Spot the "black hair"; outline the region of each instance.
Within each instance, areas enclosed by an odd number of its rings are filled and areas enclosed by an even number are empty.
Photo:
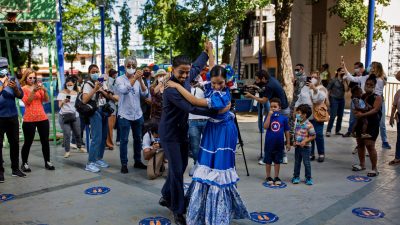
[[[100,69],[99,68],[96,64],[91,64],[88,68],[88,74],[90,74],[90,70],[94,68]]]
[[[324,69],[329,69],[329,64],[323,64],[322,67]]]
[[[304,68],[304,64],[300,63],[295,65],[298,66],[302,68],[303,70]]]
[[[217,77],[222,76],[225,80],[226,78],[226,69],[219,65],[217,65],[213,67],[210,72],[210,77]]]
[[[358,85],[354,86],[351,90],[351,94],[354,95],[357,91],[361,91],[362,93],[362,88],[359,86]]]
[[[75,77],[68,76],[65,81],[64,85],[64,89],[67,89],[67,83],[69,82],[73,82],[74,84],[74,91],[78,92],[77,81]]]
[[[278,104],[280,108],[281,106],[281,100],[278,98],[273,98],[269,100],[270,103],[274,103],[273,102]]]
[[[377,82],[377,78],[375,74],[370,74],[366,81],[367,82],[368,81],[372,81],[376,86]]]
[[[111,77],[119,72],[115,71],[117,70],[111,69],[110,69],[108,73],[109,77]]]
[[[191,65],[191,61],[190,57],[189,57],[185,55],[180,55],[173,58],[172,66],[174,67],[177,67],[181,65]]]
[[[154,122],[150,122],[148,125],[148,131],[152,133],[153,134],[158,134],[158,124]]]
[[[310,106],[306,104],[302,104],[298,106],[296,110],[296,111],[300,111],[302,114],[306,114],[307,118],[309,118],[312,114],[312,110]]]
[[[356,66],[360,68],[364,68],[364,64],[361,62],[358,62],[354,63],[354,66]]]
[[[262,71],[257,71],[255,75],[256,76],[261,80],[263,79],[261,78],[265,78],[265,80],[269,80],[270,76],[268,72],[265,70],[260,70]]]

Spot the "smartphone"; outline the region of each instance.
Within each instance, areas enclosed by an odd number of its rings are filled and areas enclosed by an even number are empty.
[[[15,77],[10,77],[10,80],[15,82],[16,78],[15,80]]]
[[[72,98],[70,97],[72,96],[68,95],[65,97],[70,100]]]
[[[306,80],[307,83],[311,83],[312,77],[307,77]]]
[[[99,77],[98,80],[101,84],[102,83],[104,82],[104,77]]]

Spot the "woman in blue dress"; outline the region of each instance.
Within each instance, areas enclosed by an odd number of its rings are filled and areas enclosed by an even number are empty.
[[[194,173],[192,182],[186,195],[189,202],[186,219],[188,224],[193,225],[229,225],[232,219],[242,219],[249,218],[248,212],[238,192],[236,185],[239,179],[235,169],[235,154],[238,136],[238,132],[234,122],[234,114],[228,111],[222,114],[219,114],[209,119],[204,130],[200,146],[198,165]],[[168,87],[177,89],[187,101],[196,106],[205,107],[216,110],[221,110],[230,104],[231,98],[229,89],[226,85],[226,69],[220,66],[214,66],[210,73],[211,81],[205,85],[205,99],[199,99],[195,97],[182,86],[171,81],[168,82]]]

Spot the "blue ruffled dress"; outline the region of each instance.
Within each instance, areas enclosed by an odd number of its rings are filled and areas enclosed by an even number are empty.
[[[200,148],[197,167],[194,173],[192,182],[187,192],[186,196],[189,201],[186,218],[188,225],[229,225],[232,219],[244,219],[249,218],[249,214],[238,192],[236,185],[239,179],[235,169],[235,153],[237,144],[238,132],[234,122],[234,114],[229,111],[209,119],[203,133]],[[211,85],[207,83],[205,95],[209,108],[218,110],[226,107],[229,103],[231,99],[229,89],[221,91],[215,91],[211,89]]]

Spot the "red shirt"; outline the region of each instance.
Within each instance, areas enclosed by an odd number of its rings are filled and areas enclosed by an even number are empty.
[[[25,85],[22,89],[24,93],[24,97],[22,99],[25,105],[25,111],[23,119],[24,122],[35,122],[47,120],[48,118],[44,110],[44,108],[42,104],[45,100],[45,95],[44,90],[40,90],[35,93],[33,100],[29,103],[28,104],[28,99],[31,93],[30,87],[26,86]]]

